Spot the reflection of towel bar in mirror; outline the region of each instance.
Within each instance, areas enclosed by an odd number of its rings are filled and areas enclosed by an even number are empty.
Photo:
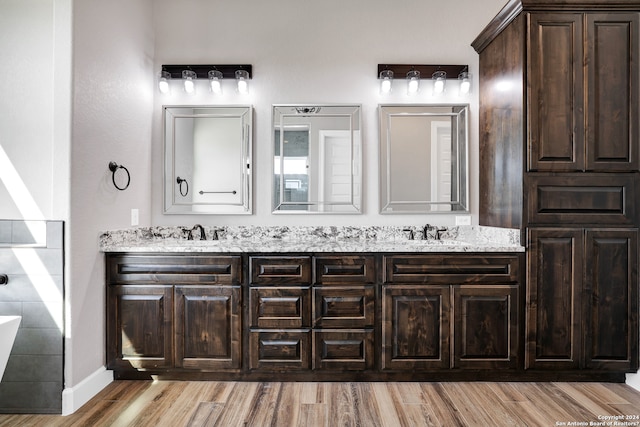
[[[164,176],[164,214],[251,214],[252,210],[252,118],[252,106],[191,106],[164,106],[163,111],[165,145],[164,150],[165,171]],[[226,191],[207,191],[219,189]]]
[[[207,194],[235,194],[238,192],[234,190],[230,191],[204,191],[200,190],[199,193],[200,195]]]

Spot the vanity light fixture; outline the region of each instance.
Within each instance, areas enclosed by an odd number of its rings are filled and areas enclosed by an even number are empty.
[[[381,94],[386,94],[385,88],[391,88],[391,81],[395,78],[406,78],[407,82],[407,91],[409,95],[414,94],[419,91],[420,79],[426,77],[431,76],[434,82],[434,94],[443,93],[446,82],[447,76],[461,76],[464,71],[469,79],[468,65],[434,65],[412,64],[378,64],[377,76],[380,81],[380,90]],[[466,82],[461,79],[461,84]]]
[[[432,78],[434,82],[434,85],[433,90],[434,94],[440,94],[444,92],[445,85],[446,81],[446,77],[447,75],[445,71],[437,71],[432,74]]]
[[[249,73],[245,70],[240,69],[235,71],[235,76],[237,83],[237,89],[238,93],[243,94],[248,94],[248,85]]]
[[[191,94],[195,93],[195,83],[197,79],[208,80],[212,93],[217,94],[222,93],[222,79],[233,79],[237,82],[239,82],[236,72],[240,72],[240,76],[243,81],[242,86],[248,88],[248,82],[252,77],[252,64],[198,64],[185,65],[162,65],[158,82],[158,88],[163,93],[168,93],[170,89],[170,80],[182,81],[184,86],[185,92]],[[166,87],[167,92],[164,91]]]
[[[413,69],[408,71],[406,75],[407,83],[407,91],[409,95],[417,93],[419,89],[420,79],[420,71]]]
[[[187,94],[195,94],[195,79],[197,79],[197,75],[194,71],[188,70],[183,70],[182,73],[182,77],[183,81],[184,89]]]
[[[210,91],[219,96],[222,92],[221,80],[223,79],[223,72],[216,70],[211,70],[208,72],[208,76],[210,84]]]
[[[464,71],[459,74],[458,78],[460,81],[460,94],[462,95],[466,95],[470,93],[471,86],[470,75],[468,71]]]
[[[158,87],[159,91],[163,94],[167,94],[170,92],[170,88],[169,81],[171,78],[171,74],[165,71],[161,71],[159,75],[158,83]]]
[[[380,85],[380,90],[382,94],[387,94],[391,92],[392,86],[392,81],[394,77],[394,71],[386,69],[379,73],[379,79],[381,80]]]

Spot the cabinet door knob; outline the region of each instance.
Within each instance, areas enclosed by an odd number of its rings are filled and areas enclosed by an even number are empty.
[[[0,285],[4,285],[8,284],[9,279],[7,275],[5,274],[0,274]]]

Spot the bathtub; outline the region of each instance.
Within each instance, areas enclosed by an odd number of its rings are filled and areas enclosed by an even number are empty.
[[[21,320],[21,316],[0,316],[0,381],[1,381],[4,373],[19,326]]]

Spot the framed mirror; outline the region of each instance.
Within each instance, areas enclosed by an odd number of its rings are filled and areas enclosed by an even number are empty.
[[[360,105],[274,105],[272,118],[273,144],[273,213],[296,213],[331,214],[361,213],[362,196],[361,109]]]
[[[379,105],[380,163],[380,214],[412,214],[468,212],[468,105]]]
[[[164,133],[164,213],[169,214],[252,214],[252,183],[251,174],[252,128],[252,106],[164,106],[163,111]]]

